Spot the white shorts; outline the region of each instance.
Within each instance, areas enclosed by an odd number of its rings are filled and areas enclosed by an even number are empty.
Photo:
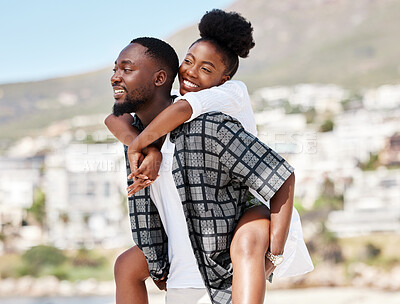
[[[165,302],[167,304],[212,304],[208,294],[206,289],[200,288],[169,288],[166,293]]]

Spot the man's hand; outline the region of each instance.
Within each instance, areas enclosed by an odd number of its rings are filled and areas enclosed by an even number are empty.
[[[158,173],[161,165],[162,159],[162,155],[160,151],[156,148],[151,146],[144,149],[143,152],[145,156],[138,169],[134,172],[133,171],[133,175],[137,177],[146,179],[146,177],[150,180],[154,181],[158,176]]]
[[[128,177],[128,179],[134,178],[132,177],[136,175],[132,174],[137,170],[139,166],[141,161],[143,160],[144,156],[142,153],[141,149],[139,149],[136,145],[135,140],[129,144],[127,154],[128,154],[128,158],[131,170],[131,174]]]
[[[134,183],[127,187],[128,195],[129,197],[133,195],[139,191],[147,187],[153,183],[154,181],[154,180],[138,178],[134,177]]]
[[[144,149],[143,148],[143,152],[138,150],[135,144],[135,140],[128,146],[128,157],[131,169],[131,173],[128,177],[128,179],[135,177],[143,179],[148,179],[154,181],[158,176],[158,172],[160,168],[162,159],[162,155],[160,151],[156,147],[150,146]]]

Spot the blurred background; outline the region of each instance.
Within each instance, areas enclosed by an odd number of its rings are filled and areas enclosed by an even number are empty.
[[[253,24],[256,46],[242,62],[235,78],[246,82],[250,94],[261,139],[284,156],[296,169],[296,191],[295,204],[301,215],[305,239],[316,269],[305,276],[277,280],[268,286],[267,303],[371,303],[383,298],[388,303],[397,303],[400,296],[400,119],[400,0],[311,0],[307,1],[273,0],[161,1],[148,3],[136,1],[54,1],[0,0],[0,235],[0,302],[6,304],[51,303],[114,303],[113,264],[117,255],[132,245],[127,209],[125,168],[122,147],[102,124],[114,102],[109,81],[114,62],[120,51],[136,36],[155,36],[167,40],[177,51],[181,59],[188,47],[198,36],[197,23],[207,10],[218,8],[239,12]],[[160,303],[163,295],[150,284],[151,303]]]

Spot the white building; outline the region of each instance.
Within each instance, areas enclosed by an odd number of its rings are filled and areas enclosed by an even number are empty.
[[[45,183],[47,216],[49,229],[49,241],[60,248],[76,248],[83,245],[87,247],[100,245],[106,247],[120,247],[132,243],[128,217],[125,211],[127,207],[126,192],[126,170],[121,143],[114,144],[72,144],[65,149],[53,152],[47,156],[45,162],[46,168]]]
[[[393,109],[400,108],[400,85],[384,85],[374,89],[370,89],[365,92],[363,100],[364,107],[369,110]]]
[[[37,227],[29,226],[22,227],[23,221],[26,217],[26,208],[31,207],[34,199],[34,190],[40,187],[41,176],[41,172],[43,161],[43,157],[22,158],[16,157],[4,157],[0,159],[0,230],[8,240],[9,246],[13,249],[21,250],[31,246],[36,245],[41,242],[42,235],[40,230],[38,231]],[[3,250],[0,247],[0,252]]]
[[[400,232],[400,170],[389,170],[383,169],[367,172],[358,171],[354,176],[352,186],[347,189],[344,195],[344,210],[331,212],[328,218],[327,227],[340,236],[351,236],[364,234],[368,234],[372,232]]]
[[[323,85],[321,84],[299,84],[292,87],[285,87],[281,86],[273,87],[268,87],[257,90],[254,95],[254,99],[262,99],[269,107],[280,107],[286,102],[293,106],[299,107],[303,110],[314,108],[319,113],[323,113],[328,112],[334,114],[340,113],[342,109],[341,101],[348,97],[348,92],[339,86],[332,84]]]

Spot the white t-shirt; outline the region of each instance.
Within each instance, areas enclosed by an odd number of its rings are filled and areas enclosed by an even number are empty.
[[[169,259],[171,266],[167,282],[167,288],[204,288],[204,284],[200,275],[188,234],[186,222],[178,192],[172,174],[172,164],[175,145],[169,141],[169,133],[161,150],[163,157],[159,176],[150,187],[150,194],[157,207],[168,237]],[[193,93],[188,93],[174,100],[186,99],[192,107],[193,113],[189,121],[207,112],[216,111],[225,113],[237,119],[243,126],[245,130],[257,136],[256,124],[247,88],[243,82],[231,80],[219,86]],[[274,270],[274,277],[285,277],[303,274],[312,270],[313,265],[303,239],[300,219],[297,211],[294,207],[289,233],[284,252],[285,261]],[[252,189],[249,191],[269,207],[269,203],[264,200]]]

